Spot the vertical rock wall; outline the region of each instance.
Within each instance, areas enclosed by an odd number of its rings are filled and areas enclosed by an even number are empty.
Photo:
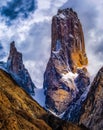
[[[46,98],[46,107],[48,108],[57,114],[60,114],[64,112],[68,107],[74,99],[80,98],[81,95],[86,89],[89,84],[89,81],[87,69],[85,67],[88,63],[88,61],[85,50],[85,46],[83,33],[81,24],[76,13],[71,9],[66,9],[62,10],[58,10],[58,14],[54,16],[52,20],[52,38],[51,51],[51,55],[48,63],[46,69],[44,76],[44,86]],[[78,84],[78,80],[80,80],[81,84]]]

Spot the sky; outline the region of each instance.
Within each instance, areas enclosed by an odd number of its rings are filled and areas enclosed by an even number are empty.
[[[84,33],[86,50],[89,62],[88,67],[88,71],[90,72],[91,76],[96,74],[97,72],[103,64],[103,24],[102,26],[103,20],[103,0],[82,0],[84,1],[78,0],[44,0],[46,1],[40,0],[2,0],[4,1],[0,1],[0,61],[4,61],[7,59],[9,51],[9,46],[12,41],[15,41],[16,46],[18,50],[19,51],[23,53],[23,59],[24,63],[30,74],[34,83],[38,88],[42,88],[43,86],[43,75],[45,71],[46,67],[48,61],[50,56],[51,40],[51,23],[52,17],[56,14],[58,9],[61,8],[65,8],[70,7],[74,9],[77,13],[82,25]]]

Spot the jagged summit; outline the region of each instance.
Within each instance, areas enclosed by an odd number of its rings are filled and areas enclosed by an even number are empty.
[[[15,46],[15,42],[13,41],[10,45],[10,51],[9,56],[7,62],[7,68],[8,70],[14,72],[12,73],[18,74],[20,70],[21,71],[24,67],[22,57],[22,53],[18,52]]]
[[[71,70],[75,72],[77,67],[81,67],[87,65],[88,62],[85,50],[85,45],[83,32],[81,24],[79,19],[78,18],[76,13],[71,9],[65,9],[63,10],[59,10],[57,14],[57,15],[54,16],[52,20],[52,41],[51,54],[55,55],[59,53],[63,56],[65,62],[67,62],[66,64],[68,65],[68,63]]]
[[[23,63],[22,57],[22,53],[18,52],[15,46],[15,42],[13,41],[10,45],[10,51],[9,56],[7,62],[7,69],[8,71],[17,82],[17,83],[25,89],[28,93],[33,94],[34,94],[34,90],[35,86],[33,83],[29,74]]]
[[[61,10],[58,10],[58,14],[54,16],[52,20],[52,37],[51,50],[51,54],[44,76],[44,86],[46,97],[46,106],[51,110],[58,114],[60,114],[64,112],[73,101],[79,99],[86,89],[89,84],[89,80],[88,73],[87,69],[85,68],[88,63],[88,60],[86,55],[84,37],[82,27],[77,15],[72,9],[65,9]]]
[[[62,18],[66,18],[67,17],[68,19],[69,15],[71,17],[76,17],[78,20],[78,16],[76,12],[72,10],[74,9],[70,8],[67,8],[65,9],[58,9],[57,16],[60,16]],[[65,15],[64,16],[64,17],[61,16]]]

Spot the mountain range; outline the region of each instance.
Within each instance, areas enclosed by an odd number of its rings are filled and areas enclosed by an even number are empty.
[[[47,130],[51,129],[56,130],[83,130],[87,129],[94,130],[103,130],[103,108],[102,110],[103,102],[103,66],[99,71],[94,79],[93,83],[91,83],[90,78],[91,78],[87,68],[89,62],[86,53],[84,36],[81,23],[76,12],[71,9],[67,8],[62,10],[59,9],[56,15],[52,19],[52,27],[51,31],[52,37],[50,58],[47,65],[44,75],[44,81],[43,85],[44,93],[45,100],[43,108],[31,97],[35,96],[35,89],[36,87],[33,82],[28,71],[23,63],[22,53],[18,52],[15,46],[15,41],[11,42],[10,47],[10,52],[6,63],[0,61],[0,114],[0,129],[4,130],[8,129],[9,130],[22,130],[20,129],[29,130],[40,130]]]

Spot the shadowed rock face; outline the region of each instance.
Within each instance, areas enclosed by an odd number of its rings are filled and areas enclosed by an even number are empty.
[[[84,106],[82,110],[82,114],[83,113],[80,120],[80,124],[84,124],[84,125],[92,130],[102,130],[103,128],[103,66],[99,71],[92,84],[86,100]]]
[[[85,67],[86,66],[88,62],[85,51],[85,46],[83,33],[81,24],[76,13],[71,9],[66,9],[62,10],[59,10],[57,14],[53,17],[52,22],[52,36],[51,55],[49,61],[47,65],[46,70],[44,76],[44,86],[46,98],[46,107],[58,114],[60,114],[66,110],[71,103],[71,102],[75,100],[76,101],[83,93],[86,90],[89,83],[88,73]]]
[[[86,130],[86,129],[75,125],[61,120],[46,112],[42,107],[38,105],[38,103],[31,98],[26,92],[22,90],[12,78],[11,76],[2,70],[0,70],[0,130]]]
[[[22,57],[22,53],[18,52],[15,46],[15,44],[13,41],[10,45],[10,51],[9,56],[7,62],[7,69],[12,76],[20,86],[21,86],[30,94],[34,94],[34,90],[35,86],[33,83],[29,74],[23,63]]]

